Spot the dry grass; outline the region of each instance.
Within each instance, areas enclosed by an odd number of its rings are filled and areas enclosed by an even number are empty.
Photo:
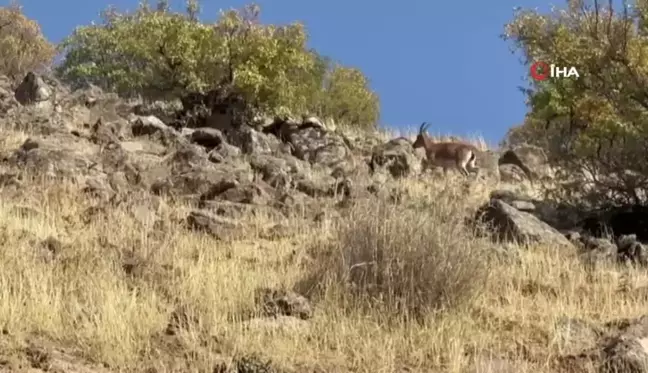
[[[414,203],[399,205],[374,200],[363,202],[354,208],[348,217],[340,222],[336,237],[314,246],[311,252],[317,263],[313,271],[319,290],[324,293],[337,293],[341,307],[367,311],[386,317],[393,316],[399,318],[420,320],[433,311],[442,310],[448,311],[472,299],[485,283],[488,277],[489,255],[492,251],[490,244],[471,238],[463,224],[463,215],[457,215],[456,210],[448,209],[454,204],[438,204],[426,199],[417,199]]]
[[[355,127],[342,126],[338,126],[337,131],[346,135],[352,138],[362,138],[371,137],[376,138],[384,142],[399,137],[404,137],[409,139],[413,142],[417,136],[419,127],[418,126],[404,126],[384,128],[379,128],[378,130]],[[490,149],[496,148],[495,144],[490,144],[480,135],[476,134],[463,138],[448,134],[441,134],[436,132],[432,129],[427,131],[435,142],[458,141],[466,142],[475,146],[479,149],[483,151]]]
[[[295,228],[293,236],[282,239],[264,240],[258,234],[268,222],[261,218],[251,222],[252,230],[246,239],[227,243],[182,227],[183,207],[162,202],[156,212],[164,222],[163,228],[147,228],[129,212],[129,204],[88,215],[93,203],[74,185],[37,179],[18,192],[3,191],[0,207],[0,328],[4,331],[2,357],[5,365],[29,344],[64,347],[79,358],[103,364],[113,371],[212,371],[215,363],[239,361],[245,356],[256,356],[283,371],[372,372],[467,372],[489,360],[505,359],[513,362],[520,372],[554,372],[553,359],[565,351],[556,324],[561,317],[573,317],[596,323],[644,314],[648,301],[633,290],[648,285],[646,271],[610,266],[589,273],[572,253],[560,252],[550,247],[531,247],[495,257],[488,254],[493,248],[489,242],[471,236],[461,225],[461,219],[486,198],[487,186],[471,188],[468,195],[459,180],[408,180],[396,185],[407,197],[403,205],[358,206],[340,223],[306,227],[296,220],[282,222]],[[249,319],[244,316],[257,309],[253,298],[258,287],[293,288],[328,263],[332,263],[318,293],[315,316],[310,321]],[[197,322],[173,337],[164,333],[172,313],[180,308],[193,315]],[[380,268],[363,279],[349,275],[361,289],[348,289],[348,265],[376,259]],[[54,255],[43,242],[51,236],[63,243]],[[328,262],[308,249],[333,250]],[[17,146],[22,135],[18,134],[1,145]],[[391,317],[398,311],[411,312],[417,318]]]
[[[481,150],[486,150],[496,148],[495,144],[488,144],[486,140],[480,134],[475,134],[464,138],[455,136],[450,134],[442,134],[437,131],[435,132],[433,125],[432,128],[428,129],[428,133],[435,142],[457,141],[461,141],[469,143]],[[387,130],[384,130],[380,133],[384,133],[386,137],[390,138],[401,137],[405,137],[414,141],[415,137],[417,136],[420,124],[419,125],[407,126],[400,126],[397,128],[391,128]]]

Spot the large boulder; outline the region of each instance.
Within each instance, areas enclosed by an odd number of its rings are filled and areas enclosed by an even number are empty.
[[[317,164],[333,168],[343,163],[348,161],[351,154],[349,149],[342,138],[335,134],[326,131],[319,127],[314,126],[300,129],[291,133],[288,138],[288,142],[292,147],[293,155],[312,164]]]
[[[256,155],[261,154],[271,154],[277,152],[280,147],[280,140],[273,136],[258,131],[247,126],[242,126],[234,130],[229,131],[227,136],[228,142],[241,149],[243,153]]]
[[[539,147],[525,144],[516,146],[503,153],[500,159],[500,173],[502,181],[509,182],[518,182],[529,178],[529,174],[535,180],[545,180],[553,178],[553,170],[548,162],[548,158],[544,150]]]
[[[48,136],[37,136],[28,138],[8,159],[9,164],[24,170],[29,170],[36,173],[53,177],[73,177],[87,174],[98,171],[96,159],[98,147],[87,140],[65,133],[57,132]]]
[[[48,103],[52,95],[52,90],[40,76],[32,72],[28,72],[14,92],[16,100],[23,105],[44,105],[44,103]]]
[[[380,169],[385,169],[395,178],[406,177],[420,173],[422,165],[421,159],[417,157],[411,143],[408,139],[401,137],[389,141],[383,144],[377,146],[373,149],[369,163],[369,167],[372,173],[376,172]]]
[[[505,241],[510,241],[522,244],[539,244],[558,247],[569,248],[574,248],[574,245],[561,233],[546,223],[529,213],[521,211],[499,199],[491,199],[491,201],[479,208],[475,215],[476,221],[483,223],[493,232],[498,239]]]
[[[210,161],[207,154],[203,148],[197,145],[190,144],[181,147],[167,155],[160,163],[143,172],[143,177],[147,184],[151,186],[152,191],[157,194],[165,194],[179,196],[192,196],[197,197],[209,191],[213,185],[219,184],[224,180],[235,180],[239,182],[252,181],[253,177],[251,167],[246,162],[225,162],[217,164]]]

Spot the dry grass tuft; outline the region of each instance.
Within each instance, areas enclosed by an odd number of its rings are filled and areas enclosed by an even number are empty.
[[[315,246],[313,252],[317,261],[314,277],[320,282],[316,285],[325,293],[339,294],[341,303],[347,307],[373,311],[379,314],[420,319],[429,312],[454,308],[472,300],[486,282],[489,272],[488,268],[489,256],[488,246],[467,234],[463,226],[462,216],[438,204],[407,206],[372,201],[357,205],[347,218],[341,222],[333,242]]]

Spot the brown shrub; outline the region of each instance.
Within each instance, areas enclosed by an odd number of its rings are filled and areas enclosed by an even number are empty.
[[[2,57],[0,60],[0,75],[5,75],[16,80],[21,79],[25,73],[31,70],[36,70],[49,65],[52,61],[56,53],[54,45],[47,41],[43,35],[39,24],[35,21],[28,19],[22,12],[21,8],[15,4],[9,7],[0,7],[0,50],[2,50]]]
[[[485,283],[488,276],[488,245],[470,236],[463,226],[463,216],[444,202],[406,207],[374,202],[357,205],[347,218],[342,221],[336,233],[337,238],[331,243],[314,247],[313,254],[315,262],[314,269],[300,286],[306,284],[313,285],[311,289],[332,295],[345,305],[355,309],[373,309],[385,314],[397,314],[404,317],[418,317],[430,311],[457,307],[472,299]]]

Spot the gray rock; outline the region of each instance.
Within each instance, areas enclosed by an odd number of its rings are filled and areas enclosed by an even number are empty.
[[[41,77],[32,72],[28,72],[20,84],[14,92],[16,100],[23,105],[27,105],[36,104],[40,102],[48,101],[52,95],[52,90],[44,81]]]
[[[410,176],[420,173],[422,166],[421,159],[416,156],[411,142],[405,138],[396,138],[373,148],[369,165],[371,172],[374,173],[381,169],[386,169],[394,178],[398,178]]]
[[[208,149],[212,149],[217,147],[225,142],[225,138],[222,133],[218,130],[213,128],[196,128],[191,134],[189,138],[191,142],[202,146]]]
[[[558,231],[529,213],[523,212],[498,199],[492,199],[490,202],[480,208],[475,215],[475,220],[486,224],[496,235],[500,239],[506,241],[511,241],[523,244],[535,244],[533,243],[570,248],[574,248],[574,245]]]
[[[158,118],[154,116],[137,116],[134,120],[132,124],[132,132],[134,136],[142,136],[151,135],[156,133],[175,132],[172,128],[168,126]]]

